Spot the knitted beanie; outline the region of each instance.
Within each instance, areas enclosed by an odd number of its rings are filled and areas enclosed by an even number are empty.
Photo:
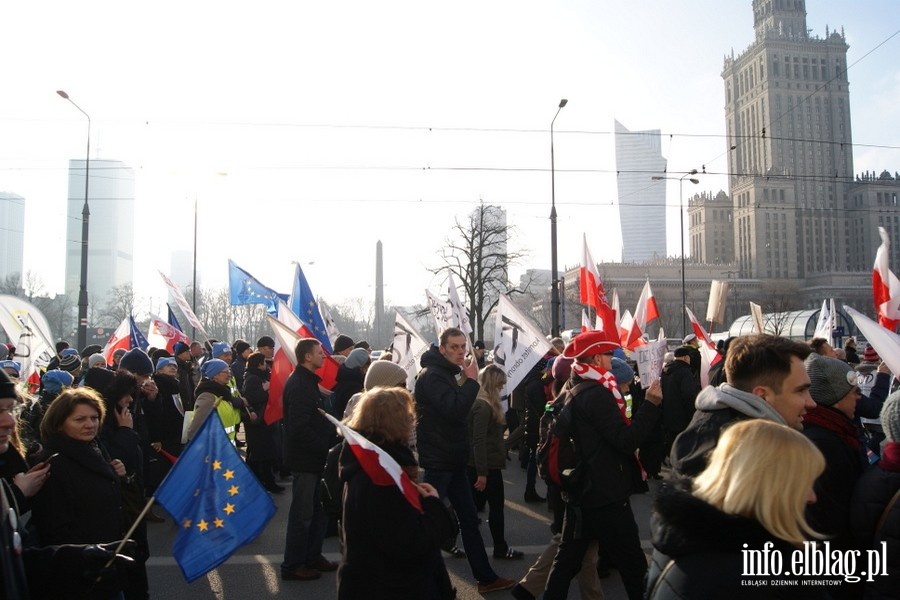
[[[813,353],[806,360],[806,368],[811,384],[809,390],[813,400],[819,405],[832,406],[845,397],[856,384],[856,373],[847,363],[838,359],[824,356]]]
[[[900,442],[900,389],[891,394],[884,403],[880,415],[881,422],[887,442]]]
[[[379,386],[386,387],[395,387],[399,385],[405,388],[407,377],[407,373],[402,367],[390,361],[384,360],[377,360],[372,363],[367,371],[364,382],[364,386],[367,391]]]

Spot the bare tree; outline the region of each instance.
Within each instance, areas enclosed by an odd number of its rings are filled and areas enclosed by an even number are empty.
[[[792,310],[796,310],[799,294],[799,287],[794,280],[768,280],[761,286],[761,307],[767,318],[765,325],[768,332],[778,336],[782,335],[788,324],[788,318]]]
[[[436,274],[446,271],[450,273],[462,284],[469,311],[470,324],[477,338],[484,339],[484,327],[488,316],[499,300],[499,294],[513,295],[522,291],[511,286],[508,276],[509,267],[527,254],[523,251],[510,251],[507,247],[513,227],[506,224],[506,213],[501,207],[481,203],[461,222],[458,217],[440,255],[445,265],[430,270]]]
[[[95,312],[91,321],[93,325],[114,328],[133,313],[135,308],[135,296],[133,286],[130,282],[122,285],[116,286],[110,289],[107,301],[101,308],[95,308]]]
[[[3,294],[21,297],[22,296],[21,273],[14,273],[4,277],[0,282],[0,294]]]

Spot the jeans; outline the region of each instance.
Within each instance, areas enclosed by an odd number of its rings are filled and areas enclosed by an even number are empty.
[[[293,473],[292,492],[292,499],[288,517],[285,546],[284,560],[280,567],[283,573],[315,562],[322,557],[322,551],[328,520],[322,506],[319,490],[320,474],[296,472]]]
[[[448,500],[456,513],[459,523],[463,544],[473,575],[478,582],[485,584],[495,582],[499,578],[490,565],[482,538],[477,526],[477,516],[471,487],[468,480],[465,466],[453,471],[424,470],[423,481],[435,487],[442,500]]]
[[[570,581],[581,568],[584,556],[593,540],[599,540],[600,546],[609,557],[619,571],[629,600],[642,600],[644,595],[647,561],[640,543],[639,531],[629,502],[625,501],[598,507],[581,508],[582,529],[583,533],[580,537],[573,537],[571,518],[578,512],[567,505],[562,539],[548,579],[544,600],[562,600],[567,597]]]

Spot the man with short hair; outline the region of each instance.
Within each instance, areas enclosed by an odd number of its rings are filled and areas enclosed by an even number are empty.
[[[814,338],[809,341],[809,345],[813,352],[819,355],[834,358],[836,358],[836,354],[835,350],[828,341],[826,338]]]
[[[336,571],[338,565],[327,560],[321,553],[327,526],[327,516],[322,507],[319,486],[328,452],[335,441],[335,427],[318,411],[326,409],[319,390],[320,377],[314,372],[324,364],[325,355],[320,342],[313,338],[302,338],[295,347],[297,366],[285,384],[283,393],[284,417],[283,463],[293,474],[291,507],[288,515],[284,559],[281,565],[282,580],[312,580],[320,578],[322,572]]]
[[[613,371],[613,352],[620,347],[619,341],[601,331],[589,331],[578,335],[565,349],[562,356],[575,360],[567,387],[571,388],[586,383],[569,401],[572,414],[572,435],[587,481],[583,490],[570,493],[566,506],[561,542],[551,570],[543,598],[549,600],[561,600],[567,597],[570,581],[578,573],[590,542],[597,539],[604,553],[618,569],[629,600],[639,600],[643,598],[647,561],[641,545],[639,532],[630,503],[630,495],[647,490],[636,452],[659,418],[662,398],[656,381],[648,390],[646,399],[632,419],[627,418],[626,404]]]
[[[259,338],[256,344],[257,351],[264,355],[267,360],[271,360],[274,358],[275,348],[275,343],[272,337],[264,335]]]
[[[695,477],[706,467],[708,455],[716,446],[722,430],[729,425],[744,419],[761,418],[802,430],[803,415],[815,405],[809,393],[810,381],[803,362],[812,351],[809,346],[786,338],[762,334],[739,337],[731,343],[726,359],[725,369],[728,382],[715,387],[709,386],[701,391],[696,400],[696,410],[690,424],[676,439],[671,450],[670,459],[673,471],[684,476]]]
[[[473,494],[466,471],[470,450],[468,430],[468,416],[480,387],[477,381],[477,364],[472,360],[466,360],[467,336],[458,328],[448,328],[441,333],[438,346],[433,346],[423,354],[420,362],[422,369],[416,379],[414,394],[417,414],[417,445],[420,465],[424,470],[423,481],[434,486],[442,499],[447,499],[456,511],[466,555],[481,594],[511,588],[516,581],[499,577],[490,565],[478,526]]]

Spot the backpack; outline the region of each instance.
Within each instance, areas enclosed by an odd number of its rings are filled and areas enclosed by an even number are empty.
[[[540,421],[540,439],[537,450],[537,467],[540,475],[548,485],[556,486],[563,492],[577,491],[582,485],[585,470],[581,464],[590,464],[594,456],[589,457],[587,461],[582,461],[573,438],[573,408],[571,402],[574,397],[584,389],[598,383],[594,381],[584,381],[571,388],[564,389],[552,402],[548,402]]]

